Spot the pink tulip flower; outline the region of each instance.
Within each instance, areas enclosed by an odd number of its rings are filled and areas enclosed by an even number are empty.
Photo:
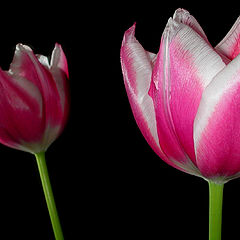
[[[69,110],[68,87],[67,81],[68,77],[68,70],[67,61],[63,51],[60,45],[56,44],[52,54],[50,64],[48,58],[42,55],[34,55],[33,51],[27,45],[17,44],[13,60],[8,71],[0,70],[0,142],[7,146],[32,153],[45,152],[49,146],[59,135],[62,131],[67,119]]]
[[[203,30],[193,16],[183,9],[177,9],[173,17],[169,19],[162,36],[159,52],[156,54],[146,51],[135,38],[135,24],[129,29],[125,33],[121,49],[121,62],[125,85],[130,104],[137,123],[145,139],[160,158],[170,165],[184,172],[204,178],[209,182],[209,240],[221,240],[221,229],[223,186],[227,181],[240,176],[240,92],[240,17],[223,40],[214,48],[210,44]]]
[[[162,160],[179,170],[217,182],[222,183],[239,176],[240,168],[240,113],[239,109],[240,103],[240,55],[237,55],[240,51],[240,20],[239,18],[226,36],[214,49],[210,44],[204,32],[196,20],[186,10],[177,9],[173,17],[169,19],[162,36],[158,54],[154,54],[145,50],[135,38],[135,24],[129,29],[125,33],[121,49],[121,62],[125,86],[135,119],[143,135],[149,144]]]
[[[60,45],[56,44],[49,62],[47,57],[42,55],[34,55],[33,51],[27,45],[17,44],[13,60],[8,71],[4,71],[0,69],[0,143],[16,149],[26,151],[35,155],[38,167],[48,209],[55,237],[56,240],[63,240],[63,235],[48,174],[45,156],[45,152],[50,145],[61,133],[66,123],[69,111],[68,77],[69,77],[66,57]]]

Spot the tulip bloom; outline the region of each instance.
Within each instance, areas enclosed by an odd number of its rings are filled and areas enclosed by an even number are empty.
[[[169,19],[162,36],[158,54],[154,54],[145,50],[135,38],[135,24],[129,29],[125,33],[121,49],[121,62],[126,90],[135,119],[143,135],[149,144],[162,160],[181,171],[201,177],[209,181],[210,193],[210,240],[221,239],[221,214],[218,214],[221,210],[222,204],[222,192],[224,183],[240,175],[240,113],[239,109],[240,101],[239,93],[240,89],[240,50],[240,35],[239,18],[226,36],[214,49],[210,44],[203,30],[194,17],[185,10],[177,9],[173,17]],[[217,220],[212,218],[214,214],[218,216]]]
[[[34,55],[33,51],[27,46],[19,44],[16,46],[15,55],[8,71],[0,70],[0,142],[10,147],[35,154],[51,219],[56,239],[63,239],[61,228],[56,209],[45,161],[45,152],[50,145],[60,134],[65,126],[69,111],[68,86],[67,82],[68,76],[68,70],[67,61],[63,51],[60,45],[56,44],[52,54],[50,64],[48,58],[42,55]]]
[[[59,43],[56,45],[52,53],[51,62],[49,63],[47,57],[40,55],[34,55],[33,51],[27,46],[19,44],[16,47],[15,54],[9,70],[5,71],[0,70],[0,142],[7,146],[32,153],[37,153],[46,151],[49,146],[59,135],[62,131],[65,125],[67,119],[69,107],[67,84],[66,80],[68,77],[68,70],[66,58]]]

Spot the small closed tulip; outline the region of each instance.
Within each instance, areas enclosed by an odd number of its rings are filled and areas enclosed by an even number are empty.
[[[132,110],[137,123],[143,135],[149,144],[162,160],[181,171],[204,178],[209,182],[210,192],[210,223],[209,240],[221,240],[221,217],[223,185],[228,181],[240,176],[240,113],[239,109],[240,101],[239,93],[240,87],[240,37],[239,18],[226,36],[214,49],[210,44],[203,30],[194,17],[185,10],[177,9],[173,17],[169,19],[162,36],[158,54],[147,52],[135,38],[135,24],[125,32],[121,50],[121,62],[125,86]]]
[[[45,152],[52,143],[60,135],[63,130],[67,120],[69,112],[68,69],[67,61],[64,53],[60,45],[56,44],[52,54],[50,62],[46,56],[34,54],[30,47],[22,44],[17,44],[13,60],[8,71],[0,70],[0,142],[7,146],[34,154],[36,158],[46,200],[56,240],[63,240],[63,235],[48,174],[45,158]]]
[[[35,55],[31,49],[27,45],[17,44],[15,54],[9,70],[5,71],[0,70],[0,142],[7,146],[32,153],[45,152],[50,145],[60,134],[65,126],[69,111],[68,86],[67,80],[68,78],[68,68],[66,58],[60,45],[56,44],[51,57],[50,63],[47,57],[40,55]]]

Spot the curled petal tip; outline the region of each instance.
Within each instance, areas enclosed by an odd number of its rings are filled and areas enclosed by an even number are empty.
[[[32,51],[32,49],[28,46],[21,43],[18,43],[16,46],[16,51]]]
[[[185,20],[189,18],[191,16],[189,12],[187,10],[180,8],[176,10],[173,16],[173,20],[179,23],[181,23],[185,22]]]
[[[166,27],[166,29],[170,29],[171,31],[174,27],[178,26],[178,24],[175,20],[174,18],[170,17],[168,20]]]
[[[167,24],[163,33],[163,36],[166,37],[170,37],[169,39],[171,42],[172,37],[176,31],[179,26],[179,23],[175,21],[171,16],[168,20]]]
[[[64,52],[63,51],[61,44],[57,43],[55,43],[54,50],[53,51],[57,49],[59,49],[60,52]]]
[[[60,44],[59,43],[55,43],[55,46],[53,50],[50,65],[51,67],[61,69],[66,75],[68,79],[69,77],[68,66],[66,57]]]
[[[122,45],[126,44],[124,43],[131,39],[135,39],[135,33],[136,25],[136,21],[129,29],[125,31],[123,40]]]
[[[61,49],[61,44],[60,44],[56,42],[55,45],[55,47],[60,47]]]
[[[130,35],[134,35],[135,33],[136,26],[136,22],[134,22],[134,24],[125,32]]]
[[[176,19],[177,19],[182,16],[189,16],[190,14],[188,11],[182,8],[178,8],[175,12],[173,16],[174,21]]]

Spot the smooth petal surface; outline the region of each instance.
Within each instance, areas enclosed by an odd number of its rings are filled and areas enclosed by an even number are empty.
[[[69,88],[67,80],[69,77],[68,66],[66,57],[62,49],[61,45],[56,43],[51,57],[50,64],[47,57],[42,55],[36,55],[40,63],[47,68],[47,70],[51,72],[52,77],[55,82],[60,99],[60,101],[62,108],[63,117],[61,119],[65,122],[68,115],[69,107]]]
[[[207,41],[202,30],[198,26],[195,20],[191,17],[187,11],[179,10],[174,14],[174,19],[170,19],[163,34],[161,45],[157,60],[153,72],[150,93],[153,99],[155,108],[159,141],[162,149],[169,159],[173,159],[185,167],[187,172],[195,171],[196,165],[193,137],[193,124],[201,98],[202,92],[216,74],[226,66],[221,58],[212,48]]]
[[[38,141],[41,139],[42,133],[44,130],[44,125],[42,121],[42,98],[40,93],[38,89],[34,84],[30,83],[24,78],[20,79],[15,79],[12,75],[0,70],[0,110],[1,114],[0,121],[0,142],[8,146],[13,147],[20,149],[21,147],[22,141],[30,142]]]
[[[230,30],[221,42],[215,47],[216,51],[225,56],[229,59],[231,60],[235,58],[240,52],[240,16],[236,21],[232,28]]]
[[[68,79],[69,77],[68,66],[66,57],[62,49],[61,45],[56,43],[55,46],[55,47],[52,53],[51,59],[50,68],[53,72],[55,71],[59,71],[64,73]],[[61,80],[59,79],[55,79],[59,81]]]
[[[213,80],[204,91],[194,124],[194,135],[195,149],[197,157],[197,165],[203,175],[207,178],[213,178],[215,179],[219,177],[221,181],[227,180],[229,177],[233,178],[240,170],[240,113],[239,109],[240,103],[240,54],[220,72]]]
[[[54,131],[50,130],[48,138],[49,138],[48,141],[51,142],[55,140],[56,138],[63,130],[67,121],[69,113],[70,101],[68,80],[69,76],[67,60],[65,55],[60,44],[55,44],[55,47],[52,53],[49,69],[54,81],[55,81],[57,91],[59,98],[58,100],[61,105],[61,111],[60,109],[61,116],[58,120],[56,131],[56,134]],[[52,129],[51,127],[50,125],[50,129]]]
[[[151,80],[152,68],[155,60],[155,54],[150,53],[144,50],[140,43],[136,40],[135,35],[135,23],[131,28],[126,31],[124,37],[122,44],[121,51],[121,62],[124,80],[125,85],[131,107],[136,121],[143,135],[149,144],[158,155],[165,161],[169,162],[165,156],[160,148],[158,140],[156,125],[156,120],[154,108],[152,100],[148,94],[149,89]]]

